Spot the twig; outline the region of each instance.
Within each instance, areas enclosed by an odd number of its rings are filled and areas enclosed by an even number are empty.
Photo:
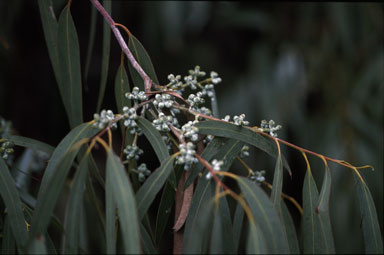
[[[120,32],[116,26],[114,21],[107,11],[103,7],[98,0],[90,0],[91,2],[95,7],[101,14],[104,17],[106,21],[110,26],[120,46],[130,62],[142,78],[144,82],[145,86],[145,91],[147,92],[151,91],[152,81],[150,78],[138,63],[132,54],[124,40]]]

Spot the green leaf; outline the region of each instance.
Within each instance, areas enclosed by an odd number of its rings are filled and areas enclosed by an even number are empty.
[[[89,38],[87,49],[86,59],[85,63],[84,74],[84,82],[86,85],[87,81],[92,55],[92,50],[93,52],[95,38],[96,32],[97,13],[97,9],[92,5],[90,5],[91,11],[90,23],[89,34],[88,38]]]
[[[129,92],[130,90],[129,80],[124,66],[124,63],[121,63],[116,74],[115,79],[115,88],[114,86],[116,104],[118,111],[118,113],[123,114],[123,107],[126,106],[131,107],[131,100],[129,100],[125,97],[125,93]]]
[[[82,210],[84,210],[83,205],[84,192],[85,188],[88,166],[88,158],[83,158],[80,163],[77,169],[72,186],[69,197],[66,210],[65,219],[65,232],[63,244],[63,254],[69,253],[73,254],[79,252],[79,239],[80,227],[81,223],[80,221]]]
[[[194,224],[190,228],[188,233],[185,228],[183,243],[182,252],[184,254],[207,254],[208,252],[207,250],[209,242],[209,238],[211,234],[214,206],[214,200],[209,199],[203,203],[200,210],[197,213]]]
[[[107,180],[105,189],[106,203],[105,209],[106,213],[106,238],[107,254],[116,254],[116,243],[117,239],[116,226],[116,202],[114,201],[112,189],[113,183],[111,182],[111,178],[108,178]]]
[[[263,233],[259,227],[257,227],[253,221],[249,221],[249,231],[247,243],[247,247],[246,248],[247,254],[265,254],[270,253],[267,248],[266,239]]]
[[[100,111],[105,91],[107,81],[108,73],[109,60],[110,50],[110,39],[111,29],[107,21],[104,20],[103,31],[103,38],[102,59],[101,74],[100,85],[99,94],[97,104],[97,112],[99,112]],[[111,1],[107,1],[103,0],[103,4],[105,11],[111,15],[112,8],[111,5]]]
[[[284,223],[283,227],[284,227],[286,235],[288,240],[289,250],[291,254],[299,254],[300,252],[299,245],[296,232],[295,226],[289,211],[284,202],[282,201],[280,207],[281,205],[281,214],[282,220]]]
[[[234,244],[234,240],[233,231],[230,212],[228,204],[226,197],[224,197],[219,200],[219,205],[215,207],[214,221],[213,219],[212,233],[210,245],[210,254],[236,254],[236,252]]]
[[[283,254],[287,253],[289,248],[286,235],[283,229],[281,221],[279,216],[273,205],[268,197],[265,193],[258,185],[244,177],[239,177],[237,180],[240,187],[249,205],[251,212],[255,219],[255,222],[265,237],[266,246],[269,253],[278,253]],[[256,231],[254,234],[256,235]]]
[[[143,46],[137,38],[131,34],[129,38],[128,46],[129,48],[136,60],[149,77],[151,78],[154,83],[159,84],[153,65],[149,56],[147,52]],[[132,66],[130,62],[128,66],[134,86],[136,86],[140,88],[140,90],[144,90],[144,82],[140,75],[137,72]]]
[[[46,228],[52,215],[53,210],[58,199],[65,181],[66,177],[79,148],[72,149],[73,145],[81,139],[93,136],[98,131],[92,127],[90,123],[84,123],[73,129],[63,140],[62,140],[53,153],[50,159],[42,180],[38,195],[30,231],[30,241],[38,233],[45,233]]]
[[[281,201],[281,195],[283,183],[283,169],[282,165],[281,154],[279,154],[276,161],[275,171],[274,173],[273,184],[271,194],[271,200],[273,204],[277,211],[281,214],[281,209],[280,205]]]
[[[29,247],[28,254],[48,254],[45,242],[45,237],[42,235],[38,235],[40,236],[35,237],[32,242],[30,246]]]
[[[203,213],[204,207],[213,196],[214,189],[215,187],[214,182],[209,181],[205,178],[201,178],[196,187],[192,200],[185,225],[184,233],[183,246],[183,252],[189,250],[185,249],[187,243],[191,242],[192,237],[192,231],[197,224],[199,218]]]
[[[112,150],[109,150],[108,153],[107,162],[106,167],[107,165],[107,182],[110,181],[112,185],[113,198],[116,203],[118,209],[118,213],[120,224],[122,231],[123,235],[122,235],[125,251],[125,253],[132,253],[136,254],[140,253],[139,220],[137,213],[135,198],[132,189],[129,179],[119,158],[119,157],[113,154]]]
[[[174,203],[175,193],[175,189],[170,185],[168,180],[165,186],[162,193],[158,211],[157,214],[155,230],[155,239],[157,243],[158,243],[162,236],[167,225],[169,217],[171,213],[172,207]]]
[[[12,232],[11,224],[10,223],[9,216],[7,215],[5,215],[2,232],[2,247],[1,245],[2,250],[2,254],[16,254],[16,240]]]
[[[153,243],[150,235],[147,231],[143,224],[141,222],[140,227],[140,229],[142,245],[143,249],[146,254],[158,254],[158,253]]]
[[[144,216],[157,194],[163,186],[167,179],[173,169],[174,156],[168,157],[154,173],[153,172],[136,193],[136,200],[138,204],[138,209],[139,219],[141,220]]]
[[[319,198],[319,193],[312,175],[308,168],[305,178],[303,188],[303,215],[302,219],[303,233],[303,247],[304,253],[309,253],[313,254],[324,253],[326,252],[325,245],[325,241],[321,232],[321,227],[318,216],[316,212],[317,203]]]
[[[29,138],[21,136],[12,135],[10,136],[6,136],[5,138],[11,141],[16,145],[29,148],[36,150],[42,151],[47,153],[50,155],[52,154],[55,148],[52,146],[34,139]]]
[[[363,235],[364,236],[365,252],[367,254],[383,254],[383,244],[380,231],[380,227],[376,211],[375,205],[368,187],[364,181],[358,177],[355,172],[354,177],[356,185],[355,185],[359,201],[362,221]]]
[[[199,133],[204,134],[208,134],[216,136],[231,138],[237,140],[250,144],[260,149],[265,152],[274,157],[278,157],[278,151],[276,145],[274,141],[266,138],[259,134],[247,128],[220,121],[202,121],[198,123],[197,122],[196,127],[199,128]],[[291,176],[291,171],[287,162],[283,156],[282,158],[283,162],[283,166],[287,169]]]
[[[64,96],[62,83],[60,81],[60,65],[58,49],[57,34],[58,27],[56,18],[51,0],[38,0],[39,9],[40,11],[40,15],[42,22],[45,40],[47,45],[49,55],[53,69],[58,85],[60,93],[62,97]]]
[[[161,163],[168,157],[169,157],[169,154],[167,146],[162,138],[161,134],[160,133],[152,124],[152,123],[142,117],[138,117],[137,123],[140,128],[148,140],[151,144],[158,158]]]
[[[21,251],[26,248],[28,236],[26,224],[22,210],[20,198],[14,181],[4,160],[0,157],[0,194],[3,200],[8,213],[8,216],[10,220],[10,224],[14,237],[16,237],[16,243],[19,250]]]
[[[237,203],[235,212],[234,216],[233,225],[233,229],[234,245],[234,249],[237,253],[240,239],[242,232],[243,227],[244,211],[240,203]]]
[[[82,83],[81,78],[80,57],[79,46],[76,29],[71,15],[69,6],[67,5],[63,10],[59,18],[58,27],[58,50],[60,62],[60,76],[61,82],[59,83],[61,87],[61,93],[65,108],[69,119],[70,127],[72,128],[83,122],[82,110]]]

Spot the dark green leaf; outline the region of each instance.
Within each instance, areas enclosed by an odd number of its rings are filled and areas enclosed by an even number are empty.
[[[79,46],[76,29],[71,15],[69,6],[67,5],[63,10],[59,18],[58,27],[58,50],[60,62],[60,75],[62,90],[62,96],[65,108],[69,119],[70,127],[72,128],[83,122],[83,118],[82,113],[83,109],[82,104],[82,83],[81,78],[80,57]]]
[[[116,243],[117,239],[116,226],[116,202],[114,201],[112,189],[113,183],[111,182],[111,178],[107,178],[106,186],[105,188],[106,204],[105,209],[106,213],[106,238],[107,254],[116,254]]]
[[[5,217],[2,230],[2,254],[16,254],[16,240],[12,232],[9,216],[5,215]]]
[[[29,138],[20,136],[13,135],[11,136],[6,136],[5,138],[10,140],[11,141],[16,145],[29,148],[36,150],[43,151],[51,155],[55,148],[52,146],[34,139]]]
[[[282,201],[280,206],[281,206],[282,221],[284,222],[283,228],[284,227],[286,234],[288,240],[289,250],[291,254],[299,254],[300,252],[299,245],[295,228],[292,218],[288,209],[283,201]]]
[[[267,244],[266,239],[269,237],[265,237],[263,233],[260,228],[255,225],[255,222],[251,221],[249,221],[249,231],[247,243],[247,247],[246,248],[247,254],[267,254],[271,252],[268,252]]]
[[[175,189],[170,185],[168,180],[165,186],[162,193],[159,208],[157,214],[155,232],[155,238],[156,242],[159,242],[163,234],[165,229],[168,222],[169,216],[170,216],[172,207],[174,203],[175,193]]]
[[[22,210],[20,198],[14,181],[4,160],[0,157],[0,194],[7,210],[10,221],[10,225],[13,233],[13,235],[16,239],[17,246],[20,251],[26,248],[28,237],[27,229],[26,224]]]
[[[273,253],[278,253],[283,254],[288,253],[289,249],[287,238],[283,229],[281,221],[279,216],[273,205],[268,197],[262,189],[258,185],[244,177],[239,177],[237,180],[241,189],[244,194],[254,218],[257,225],[265,237],[265,241],[267,246],[268,252]],[[256,235],[256,231],[254,234]]]
[[[149,207],[155,198],[157,194],[163,186],[167,179],[173,169],[173,165],[174,157],[169,157],[168,157],[154,173],[152,173],[149,177],[136,193],[136,200],[138,204],[138,211],[139,219],[141,220],[147,211]]]
[[[60,81],[60,64],[58,52],[57,31],[58,27],[56,18],[51,0],[38,0],[39,9],[43,27],[44,35],[48,50],[49,55],[53,69],[58,85],[60,93],[63,99],[64,95],[63,91],[64,89],[62,84]]]
[[[158,254],[158,253],[153,243],[150,235],[147,231],[143,224],[141,222],[140,227],[140,229],[142,245],[143,249],[146,254]]]
[[[277,211],[281,214],[281,209],[280,205],[281,201],[281,195],[283,183],[283,169],[282,165],[281,154],[279,154],[277,158],[276,163],[273,181],[273,183],[271,195],[271,200],[273,204]]]
[[[120,160],[117,156],[113,154],[112,150],[109,150],[107,160],[107,183],[109,178],[112,185],[113,198],[116,203],[118,209],[118,213],[120,224],[122,230],[125,253],[132,253],[136,254],[140,253],[139,220],[137,213],[135,198],[132,189],[129,179]]]
[[[321,228],[318,215],[317,216],[316,209],[319,196],[317,187],[312,175],[309,169],[308,169],[305,177],[303,189],[303,224],[302,222],[303,230],[303,245],[304,253],[318,254],[319,253],[325,253],[325,241],[321,233]]]
[[[88,76],[90,64],[91,63],[92,53],[94,45],[95,38],[96,32],[97,11],[97,10],[93,5],[90,5],[91,9],[91,14],[90,23],[89,34],[88,38],[89,38],[87,49],[86,59],[85,63],[84,74],[84,82],[86,85]]]
[[[111,30],[110,26],[106,20],[104,20],[103,31],[103,39],[102,58],[101,75],[99,93],[97,104],[97,112],[99,112],[100,111],[105,91],[107,81],[108,73],[109,60],[110,50],[110,38]],[[112,8],[111,5],[111,1],[103,1],[103,4],[105,11],[111,15]]]
[[[233,229],[234,245],[234,249],[237,253],[240,239],[242,233],[243,227],[244,211],[240,203],[237,203],[234,217],[233,224]]]
[[[355,172],[354,177],[356,185],[355,186],[357,191],[360,207],[362,221],[363,235],[364,236],[365,252],[367,254],[383,254],[383,244],[380,231],[379,223],[374,202],[369,189],[365,182],[358,177]]]
[[[210,244],[210,254],[235,254],[236,252],[234,244],[234,240],[233,231],[230,212],[227,200],[225,196],[219,200],[219,205],[215,207],[215,211],[212,229],[212,234]]]
[[[250,144],[260,149],[265,152],[274,157],[278,157],[278,151],[276,145],[274,141],[266,138],[259,134],[249,129],[249,128],[237,126],[232,124],[220,121],[202,121],[195,125],[201,134],[208,134],[216,136],[231,138],[237,140]],[[282,157],[283,165],[288,171],[291,175],[291,173],[289,166],[284,157]]]
[[[137,120],[138,125],[151,144],[158,158],[161,163],[168,157],[169,157],[169,154],[167,146],[162,138],[161,134],[160,133],[152,124],[152,123],[145,119],[141,117]]]
[[[80,221],[82,210],[84,210],[83,205],[83,200],[86,180],[88,167],[88,159],[84,157],[81,161],[77,169],[72,186],[69,197],[66,210],[65,219],[65,232],[63,244],[63,253],[79,253],[79,239],[80,227],[81,223]]]
[[[130,90],[129,80],[123,63],[121,63],[115,77],[115,88],[114,86],[116,104],[118,111],[118,113],[123,114],[123,107],[126,106],[131,107],[131,100],[129,100],[125,97],[125,93],[129,92]]]
[[[145,49],[138,39],[132,35],[130,35],[129,40],[128,46],[129,48],[136,60],[146,73],[152,80],[154,83],[159,84],[153,65],[149,56]],[[144,90],[144,82],[140,75],[137,72],[132,66],[130,62],[129,64],[129,70],[134,86],[136,86],[140,88],[140,90]]]

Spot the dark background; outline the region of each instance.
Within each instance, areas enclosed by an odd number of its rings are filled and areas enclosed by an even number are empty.
[[[297,145],[334,158],[343,159],[355,165],[374,165],[375,171],[365,170],[365,176],[375,200],[382,234],[383,230],[383,134],[384,46],[383,4],[375,3],[269,3],[237,2],[149,2],[113,1],[112,17],[118,22],[124,24],[142,43],[149,53],[161,84],[165,84],[169,73],[184,75],[197,64],[208,73],[212,70],[218,72],[223,81],[216,89],[221,117],[244,113],[252,125],[259,125],[261,119],[272,119],[284,126],[279,137]],[[0,115],[10,121],[18,134],[40,140],[56,146],[69,130],[69,127],[47,52],[37,2],[15,0],[11,1],[0,1]],[[360,215],[351,170],[330,163],[333,180],[331,199],[331,213],[337,252],[359,253],[363,250],[360,226]],[[85,122],[91,120],[96,107],[100,75],[102,38],[102,18],[98,15],[95,45],[89,73],[83,94]],[[88,45],[91,5],[89,1],[73,0],[71,10],[78,34],[83,69]],[[286,176],[283,191],[301,201],[301,188],[306,166],[300,152],[284,147],[284,152],[293,171],[292,180]],[[113,82],[120,60],[120,48],[113,36],[111,40],[110,70],[103,108],[115,110]],[[267,169],[267,181],[272,182],[274,162],[270,159],[264,160],[266,155],[254,150],[246,162],[255,170]],[[324,170],[320,159],[309,157],[316,180],[320,189]],[[67,1],[54,1],[57,18]],[[296,218],[298,212],[290,208]]]

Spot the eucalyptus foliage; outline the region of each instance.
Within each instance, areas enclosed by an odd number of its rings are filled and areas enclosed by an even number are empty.
[[[143,45],[122,25],[114,22],[111,16],[111,1],[104,1],[105,8],[96,0],[91,0],[91,5],[104,16],[102,58],[100,88],[93,120],[84,121],[83,111],[82,80],[83,74],[80,67],[80,52],[76,27],[71,15],[71,0],[67,3],[57,19],[50,0],[39,0],[38,4],[49,55],[69,124],[71,129],[56,147],[25,137],[13,135],[9,122],[1,119],[0,136],[0,193],[5,210],[1,212],[1,253],[108,253],[147,254],[167,252],[180,253],[248,253],[252,254],[267,253],[336,253],[329,207],[330,193],[332,185],[330,162],[345,166],[355,178],[357,198],[360,204],[362,232],[366,253],[383,253],[383,244],[374,202],[369,189],[360,171],[371,166],[356,167],[345,161],[333,159],[292,144],[278,137],[281,127],[272,120],[262,120],[258,126],[248,122],[244,113],[219,119],[215,89],[223,80],[216,71],[206,72],[201,66],[194,66],[184,76],[168,74],[168,84],[160,85],[150,58]],[[291,176],[295,175],[281,149],[282,144],[302,153],[307,169],[302,188],[303,194],[302,205],[282,192],[284,171]],[[34,167],[45,170],[36,197],[10,173],[17,171],[17,161],[12,159],[15,145],[35,152],[33,157]],[[250,146],[257,148],[257,152],[276,161],[271,185],[264,176],[265,170],[253,170],[242,158],[252,156],[249,151]],[[111,38],[116,38],[124,54],[116,73],[114,86],[106,86],[107,82]],[[106,90],[114,90],[117,112],[101,108]],[[323,159],[324,169],[312,170],[307,154]],[[59,217],[55,209],[65,189],[67,196],[63,217]],[[300,228],[296,226],[287,207],[290,202],[301,215]],[[311,171],[325,171],[321,186],[317,186]],[[235,162],[240,162],[244,169],[240,171],[234,167]],[[125,42],[120,31],[128,32],[128,42]],[[93,12],[91,30],[95,29],[96,19]],[[140,147],[146,140],[151,149]],[[149,156],[153,152],[158,161],[154,162]],[[172,242],[165,238],[171,232]],[[92,31],[90,41],[93,48]]]

